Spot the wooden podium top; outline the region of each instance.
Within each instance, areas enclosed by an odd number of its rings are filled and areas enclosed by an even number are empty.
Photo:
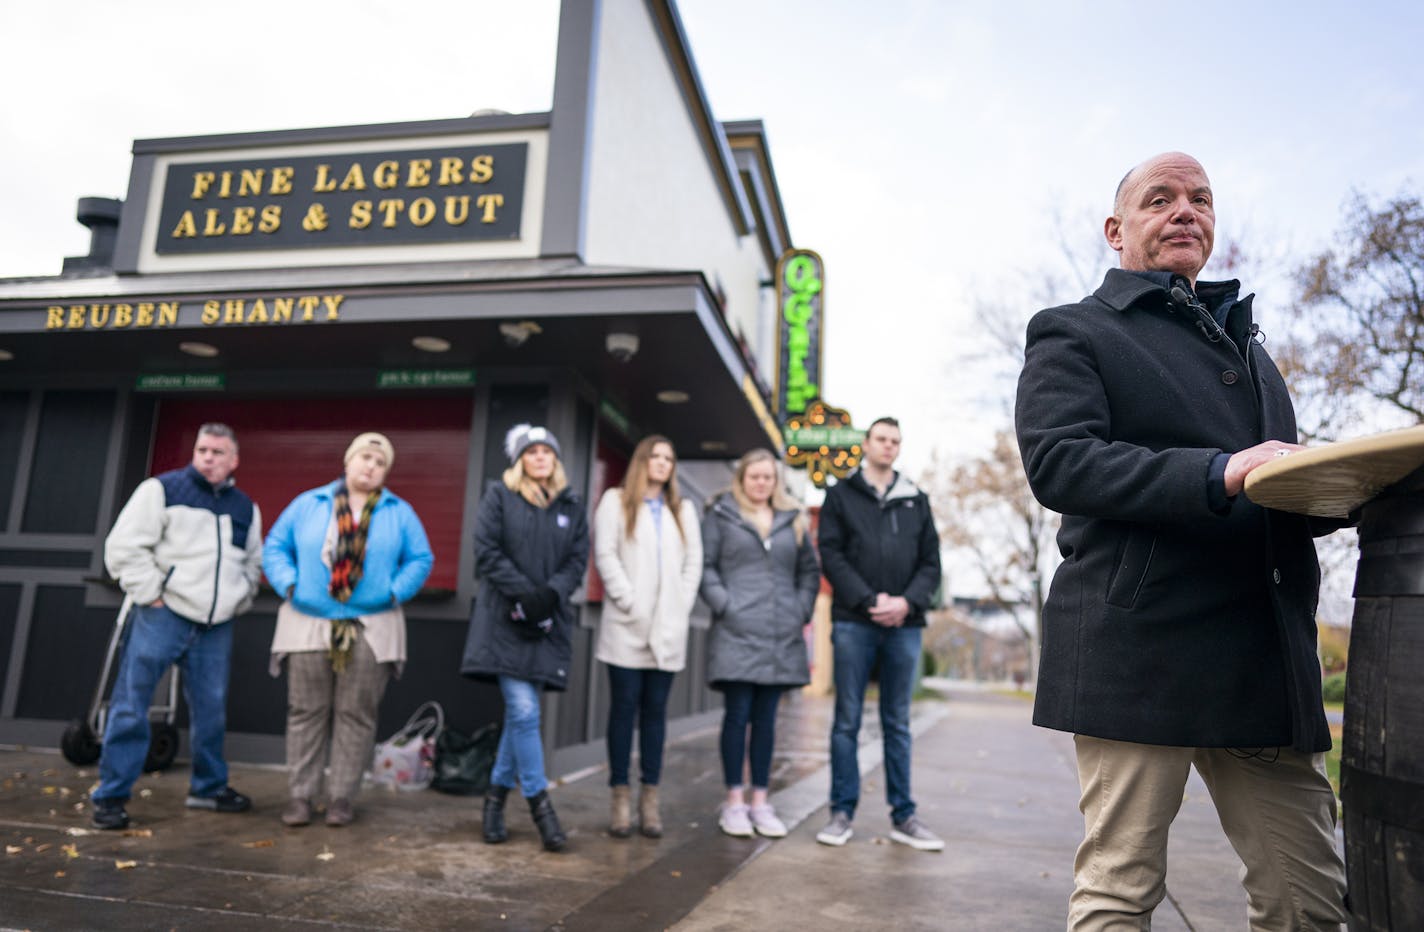
[[[1276,459],[1253,470],[1245,479],[1244,492],[1250,500],[1265,507],[1314,516],[1342,518],[1424,464],[1424,425],[1305,449]]]

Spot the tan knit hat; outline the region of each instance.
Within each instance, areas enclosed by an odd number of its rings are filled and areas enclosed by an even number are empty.
[[[393,466],[394,458],[394,449],[389,439],[382,434],[375,432],[366,432],[357,436],[348,447],[343,458],[343,465],[348,464],[355,455],[365,449],[374,449],[379,452],[385,457],[387,470]]]

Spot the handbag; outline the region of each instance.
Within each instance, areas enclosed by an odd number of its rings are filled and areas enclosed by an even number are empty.
[[[435,790],[456,795],[477,795],[485,793],[489,789],[490,775],[499,744],[501,728],[500,723],[488,723],[468,737],[448,727],[441,732],[435,742],[434,776],[431,785]]]
[[[373,783],[400,790],[420,790],[428,787],[433,779],[436,742],[445,729],[443,710],[439,703],[433,700],[424,703],[414,711],[404,726],[387,739],[375,744],[371,768],[371,779]]]

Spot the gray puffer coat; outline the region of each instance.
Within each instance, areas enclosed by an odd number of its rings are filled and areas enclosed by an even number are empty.
[[[810,533],[804,533],[798,545],[793,524],[798,513],[790,510],[776,512],[770,535],[764,541],[756,529],[742,516],[733,495],[725,493],[712,504],[702,525],[704,566],[700,594],[714,612],[708,639],[708,681],[714,689],[727,682],[749,682],[764,685],[799,686],[809,682],[809,669],[803,627],[811,618],[820,584],[820,574]]]

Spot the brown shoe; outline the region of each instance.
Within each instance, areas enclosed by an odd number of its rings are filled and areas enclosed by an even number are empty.
[[[611,787],[611,801],[610,834],[617,838],[628,838],[631,834],[631,789],[629,785],[625,784]]]
[[[663,833],[663,825],[660,816],[658,790],[657,785],[642,784],[639,799],[639,809],[640,831],[644,836],[652,838],[660,838]]]
[[[290,799],[280,817],[282,822],[289,827],[298,827],[308,825],[312,817],[312,808],[309,799],[295,797]]]
[[[355,814],[354,806],[350,799],[343,797],[332,799],[327,808],[325,821],[328,826],[341,827],[348,825],[354,820]]]

